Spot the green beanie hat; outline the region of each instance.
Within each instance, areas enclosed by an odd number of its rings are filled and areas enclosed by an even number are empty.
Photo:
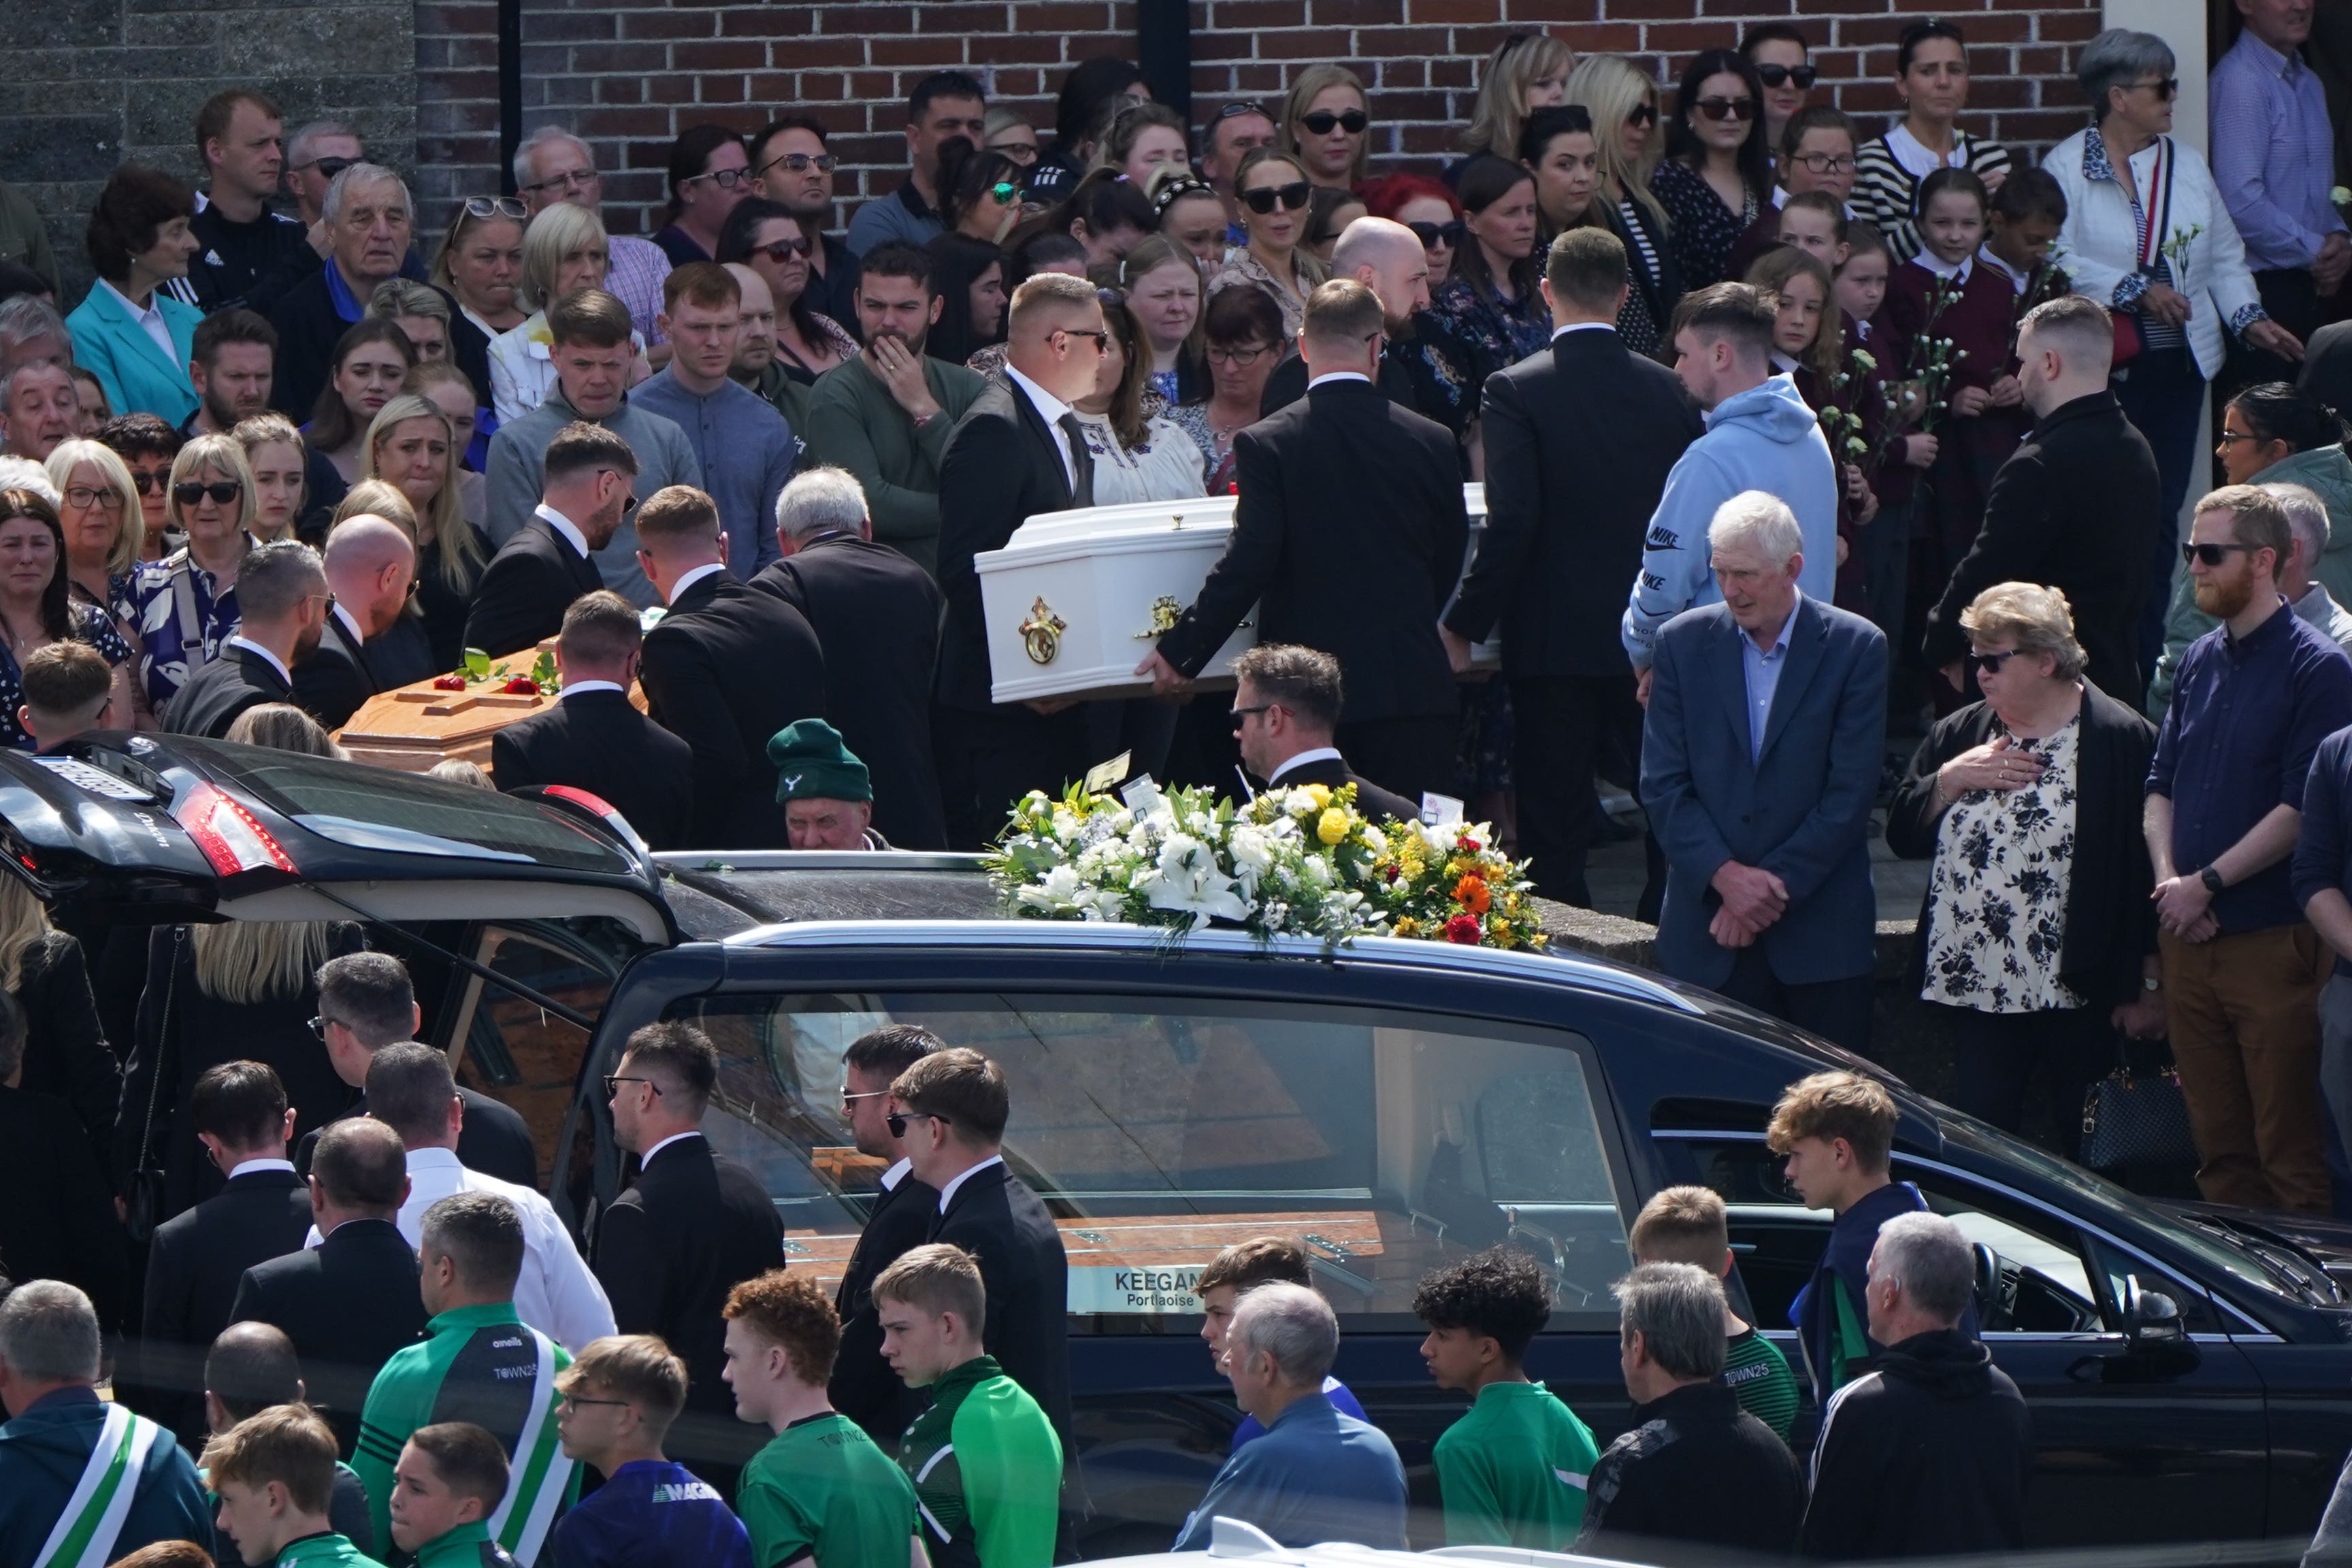
[[[823,720],[808,719],[793,722],[771,739],[765,751],[778,775],[776,799],[780,804],[799,797],[868,802],[874,797],[866,764],[847,750],[839,732]]]

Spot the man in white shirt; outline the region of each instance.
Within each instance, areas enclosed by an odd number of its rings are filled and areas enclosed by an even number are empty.
[[[436,1202],[457,1193],[488,1193],[509,1199],[521,1215],[526,1253],[513,1300],[520,1321],[554,1339],[575,1354],[596,1338],[615,1332],[614,1317],[606,1297],[548,1201],[536,1191],[481,1174],[460,1164],[455,1151],[464,1113],[446,1057],[435,1047],[411,1042],[386,1047],[373,1056],[367,1077],[368,1113],[401,1135],[411,1188],[396,1219],[399,1230],[413,1246],[420,1242],[424,1213]]]
[[[292,700],[292,669],[320,644],[331,595],[320,557],[311,547],[291,539],[257,545],[239,565],[236,587],[243,623],[214,659],[194,671],[164,712],[164,728],[172,732],[223,739],[237,716],[252,707]]]

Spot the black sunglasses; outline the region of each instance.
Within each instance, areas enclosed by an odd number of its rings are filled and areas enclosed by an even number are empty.
[[[1249,209],[1260,215],[1271,215],[1279,205],[1283,210],[1297,211],[1307,207],[1311,198],[1311,186],[1307,181],[1297,181],[1279,186],[1260,187],[1240,193],[1241,198]]]
[[[1968,663],[1980,675],[1999,673],[2008,660],[2014,658],[2022,650],[2012,649],[1990,653],[1971,651],[1966,656]]]
[[[1342,112],[1317,111],[1302,115],[1299,123],[1309,132],[1316,135],[1328,135],[1336,128],[1353,135],[1365,131],[1369,123],[1368,113],[1358,109]]]
[[[781,264],[793,256],[806,258],[812,253],[813,243],[807,237],[795,239],[782,239],[754,247],[759,252],[765,255],[772,263]]]
[[[218,504],[226,504],[236,500],[242,494],[242,484],[237,481],[217,481],[208,485],[201,482],[189,482],[173,485],[171,492],[173,500],[183,507],[194,506],[207,498]]]
[[[2176,98],[2179,85],[2177,78],[2167,78],[2156,80],[2132,83],[2129,89],[2134,90],[2144,89],[2153,90],[2160,101],[2169,101]]]
[[[1754,119],[1757,106],[1751,99],[1705,98],[1698,100],[1692,106],[1699,115],[1716,121],[1736,121],[1744,123]]]
[[[617,1086],[624,1083],[637,1083],[648,1085],[657,1098],[662,1092],[660,1085],[650,1079],[616,1075],[604,1075],[602,1080],[608,1101],[617,1094]]]
[[[1811,64],[1790,67],[1775,64],[1756,64],[1752,68],[1764,86],[1772,89],[1781,88],[1785,84],[1791,84],[1801,90],[1811,89],[1818,78],[1817,68]]]
[[[2261,547],[2248,544],[2207,542],[2203,543],[2185,543],[2179,548],[2184,564],[2200,562],[2210,567],[2217,567],[2222,564],[2230,553],[2252,551]]]
[[[946,1118],[929,1113],[903,1111],[887,1114],[885,1121],[890,1135],[895,1138],[904,1138],[907,1129],[907,1123],[911,1120],[929,1120],[946,1121]]]
[[[1654,126],[1659,114],[1654,105],[1644,103],[1637,106],[1627,114],[1626,124],[1643,127]]]
[[[355,160],[334,156],[326,156],[291,166],[292,171],[298,172],[303,170],[315,168],[322,177],[331,180],[353,164]]]
[[[1451,248],[1460,248],[1466,237],[1466,225],[1464,220],[1454,219],[1441,225],[1423,221],[1412,222],[1406,225],[1426,248],[1440,246]]]
[[[168,469],[143,470],[133,468],[131,472],[134,487],[140,495],[167,491],[171,486]]]

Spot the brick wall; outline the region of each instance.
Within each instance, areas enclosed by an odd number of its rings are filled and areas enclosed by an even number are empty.
[[[1041,129],[1050,128],[1053,92],[1070,64],[1103,51],[1133,56],[1132,0],[803,0],[800,3],[655,5],[647,0],[523,0],[525,127],[562,119],[597,143],[609,201],[637,209],[646,232],[657,224],[666,144],[682,127],[706,119],[749,130],[785,105],[808,108],[835,131],[845,209],[896,184],[905,91],[924,72],[952,65],[982,75],[995,100],[1027,108]],[[1377,162],[1429,164],[1451,153],[1454,131],[1470,116],[1478,61],[1512,30],[1538,25],[1558,30],[1580,50],[1630,53],[1664,81],[1696,47],[1735,40],[1743,21],[1791,20],[1811,36],[1827,92],[1870,125],[1896,106],[1890,80],[1895,36],[1922,8],[1869,0],[1577,0],[1571,10],[1554,0],[1192,0],[1194,105],[1244,94],[1273,101],[1300,66],[1332,59],[1349,65],[1372,86]],[[2096,0],[1980,0],[1937,11],[1967,27],[1975,78],[1969,128],[2036,153],[2081,123],[2071,62],[2101,25]],[[421,180],[437,196],[495,188],[495,6],[487,0],[421,0],[417,6]]]
[[[66,283],[65,304],[77,302],[90,277],[81,237],[88,210],[115,164],[134,160],[194,178],[198,159],[190,140],[195,110],[208,96],[230,84],[257,85],[287,109],[289,127],[324,116],[352,122],[375,153],[400,167],[410,166],[415,152],[415,60],[408,4],[376,0],[13,0],[0,26],[0,76],[13,89],[0,103],[0,177],[24,190],[44,215]]]

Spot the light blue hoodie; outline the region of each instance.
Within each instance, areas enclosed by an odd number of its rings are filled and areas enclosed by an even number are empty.
[[[1727,399],[1706,416],[1708,429],[1685,453],[1671,471],[1646,538],[1643,563],[1622,624],[1622,641],[1636,670],[1649,667],[1654,641],[1665,622],[1686,609],[1720,600],[1710,565],[1707,529],[1721,504],[1747,490],[1763,490],[1789,505],[1802,530],[1804,563],[1798,581],[1801,591],[1824,604],[1833,600],[1840,477],[1817,416],[1784,374]]]

